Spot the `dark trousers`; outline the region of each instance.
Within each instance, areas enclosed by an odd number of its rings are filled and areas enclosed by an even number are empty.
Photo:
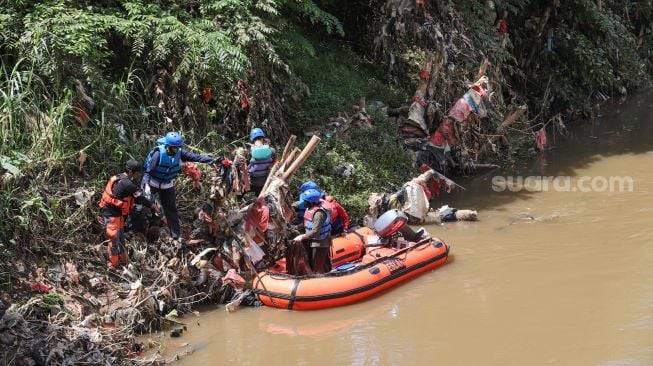
[[[153,187],[150,187],[153,195],[158,194],[167,222],[169,228],[173,239],[178,239],[180,236],[180,222],[178,213],[176,205],[176,192],[174,186],[167,189],[161,189]]]
[[[254,192],[257,197],[259,197],[258,196],[262,190],[266,182],[267,178],[267,176],[263,176],[265,177],[250,177],[250,191]]]
[[[341,217],[337,217],[331,224],[331,235],[337,236],[338,235],[343,233],[344,231],[344,221]]]
[[[330,247],[311,247],[309,253],[310,263],[314,273],[321,274],[326,273],[331,271],[331,266]]]

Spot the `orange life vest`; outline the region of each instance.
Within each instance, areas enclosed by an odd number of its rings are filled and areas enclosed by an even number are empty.
[[[102,208],[111,205],[120,208],[122,216],[127,216],[129,213],[133,203],[133,196],[131,195],[123,199],[117,198],[113,193],[113,186],[118,182],[123,179],[128,179],[127,175],[121,174],[119,175],[111,176],[105,188],[100,201],[99,206]]]

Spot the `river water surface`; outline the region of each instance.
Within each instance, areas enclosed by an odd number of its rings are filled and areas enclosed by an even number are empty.
[[[245,365],[501,365],[653,365],[653,178],[653,93],[631,97],[625,104],[607,106],[594,126],[587,122],[573,129],[566,138],[558,137],[549,150],[504,171],[495,171],[473,179],[459,181],[467,191],[442,196],[438,203],[479,210],[480,220],[428,227],[430,232],[451,244],[452,257],[446,265],[362,303],[335,309],[306,312],[293,312],[268,308],[243,308],[235,313],[227,313],[222,307],[184,318],[189,325],[182,338],[165,340],[170,347],[188,342],[195,351],[181,360],[180,365],[240,364]],[[551,188],[545,192],[496,192],[492,184],[492,176],[570,176],[572,183],[567,192],[558,192]],[[575,182],[585,176],[592,178],[619,176],[632,178],[632,192],[608,192],[600,181],[594,185],[600,192],[579,192],[592,185],[577,186]]]

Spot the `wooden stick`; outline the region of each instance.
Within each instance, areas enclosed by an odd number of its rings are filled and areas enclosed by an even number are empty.
[[[486,164],[482,163],[480,164],[475,164],[472,166],[476,169],[495,169],[500,167],[499,165],[493,164]]]
[[[421,175],[417,177],[424,182],[427,182],[435,176],[436,177],[444,181],[447,186],[456,186],[464,190],[466,189],[449,178],[433,169],[429,169],[429,170],[421,174]]]
[[[291,135],[287,142],[287,143],[283,151],[283,153],[280,161],[283,163],[284,159],[288,156],[288,154],[291,150],[296,140],[296,135]]]
[[[288,182],[292,176],[299,168],[308,158],[317,147],[317,146],[321,140],[320,138],[314,135],[303,150],[299,156],[288,169],[281,178],[282,178],[284,182]]]
[[[500,138],[505,129],[511,125],[519,119],[528,109],[526,105],[524,105],[519,107],[516,111],[512,112],[508,117],[507,116],[497,129],[496,134],[484,145],[480,148],[478,155],[480,156],[485,153],[489,146]]]
[[[423,99],[426,94],[428,84],[428,80],[424,79],[420,77],[420,78],[417,91],[415,92],[415,96],[416,96]],[[426,57],[426,60],[424,61],[423,70],[428,72],[430,76],[430,74],[432,69],[433,55],[434,54],[428,53]]]
[[[301,149],[295,147],[288,157],[284,163],[283,170],[284,172],[286,169],[286,168],[290,167],[292,164],[294,162],[301,152]]]
[[[528,109],[526,105],[521,105],[517,110],[513,112],[507,117],[504,120],[498,128],[497,131],[498,135],[499,134],[503,133],[504,130],[512,124],[524,114]],[[496,139],[497,137],[493,138]]]
[[[475,79],[476,80],[480,79],[480,78],[486,74],[487,70],[488,67],[490,63],[488,59],[486,57],[483,61],[483,62],[479,68],[478,72]]]
[[[258,198],[265,196],[268,188],[270,184],[273,179],[272,179],[276,174],[279,169],[280,169],[281,165],[279,162],[276,162],[271,169],[269,174],[268,175],[265,183],[259,194]]]
[[[434,56],[435,58],[433,67],[430,71],[430,76],[428,82],[428,87],[427,87],[429,98],[434,98],[436,88],[439,77],[440,72],[444,63],[445,53],[444,48],[439,44],[438,44],[436,52]]]
[[[285,146],[283,154],[281,160],[276,162],[270,171],[268,175],[265,183],[258,197],[265,196],[268,188],[272,180],[271,178],[280,170],[283,169],[290,164],[296,155],[296,153],[299,149],[295,147],[293,150],[293,147],[297,137],[295,135],[291,135]]]

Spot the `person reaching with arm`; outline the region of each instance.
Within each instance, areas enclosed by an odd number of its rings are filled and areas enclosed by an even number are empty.
[[[304,221],[305,233],[297,236],[292,240],[297,244],[308,243],[308,254],[310,264],[314,273],[320,274],[329,272],[331,269],[331,261],[330,254],[332,242],[331,239],[331,214],[327,209],[322,206],[321,192],[315,189],[309,189],[300,195],[300,199],[305,202],[307,207],[304,216]]]
[[[181,134],[177,132],[168,132],[164,138],[159,140],[161,143],[150,152],[144,165],[145,169],[142,186],[147,195],[159,194],[161,204],[170,232],[172,239],[179,245],[183,244],[181,237],[180,219],[179,218],[176,203],[176,194],[174,182],[181,169],[181,162],[198,162],[216,166],[220,164],[227,168],[231,166],[231,161],[226,158],[215,159],[210,156],[201,154],[196,154],[183,149],[184,140]]]

